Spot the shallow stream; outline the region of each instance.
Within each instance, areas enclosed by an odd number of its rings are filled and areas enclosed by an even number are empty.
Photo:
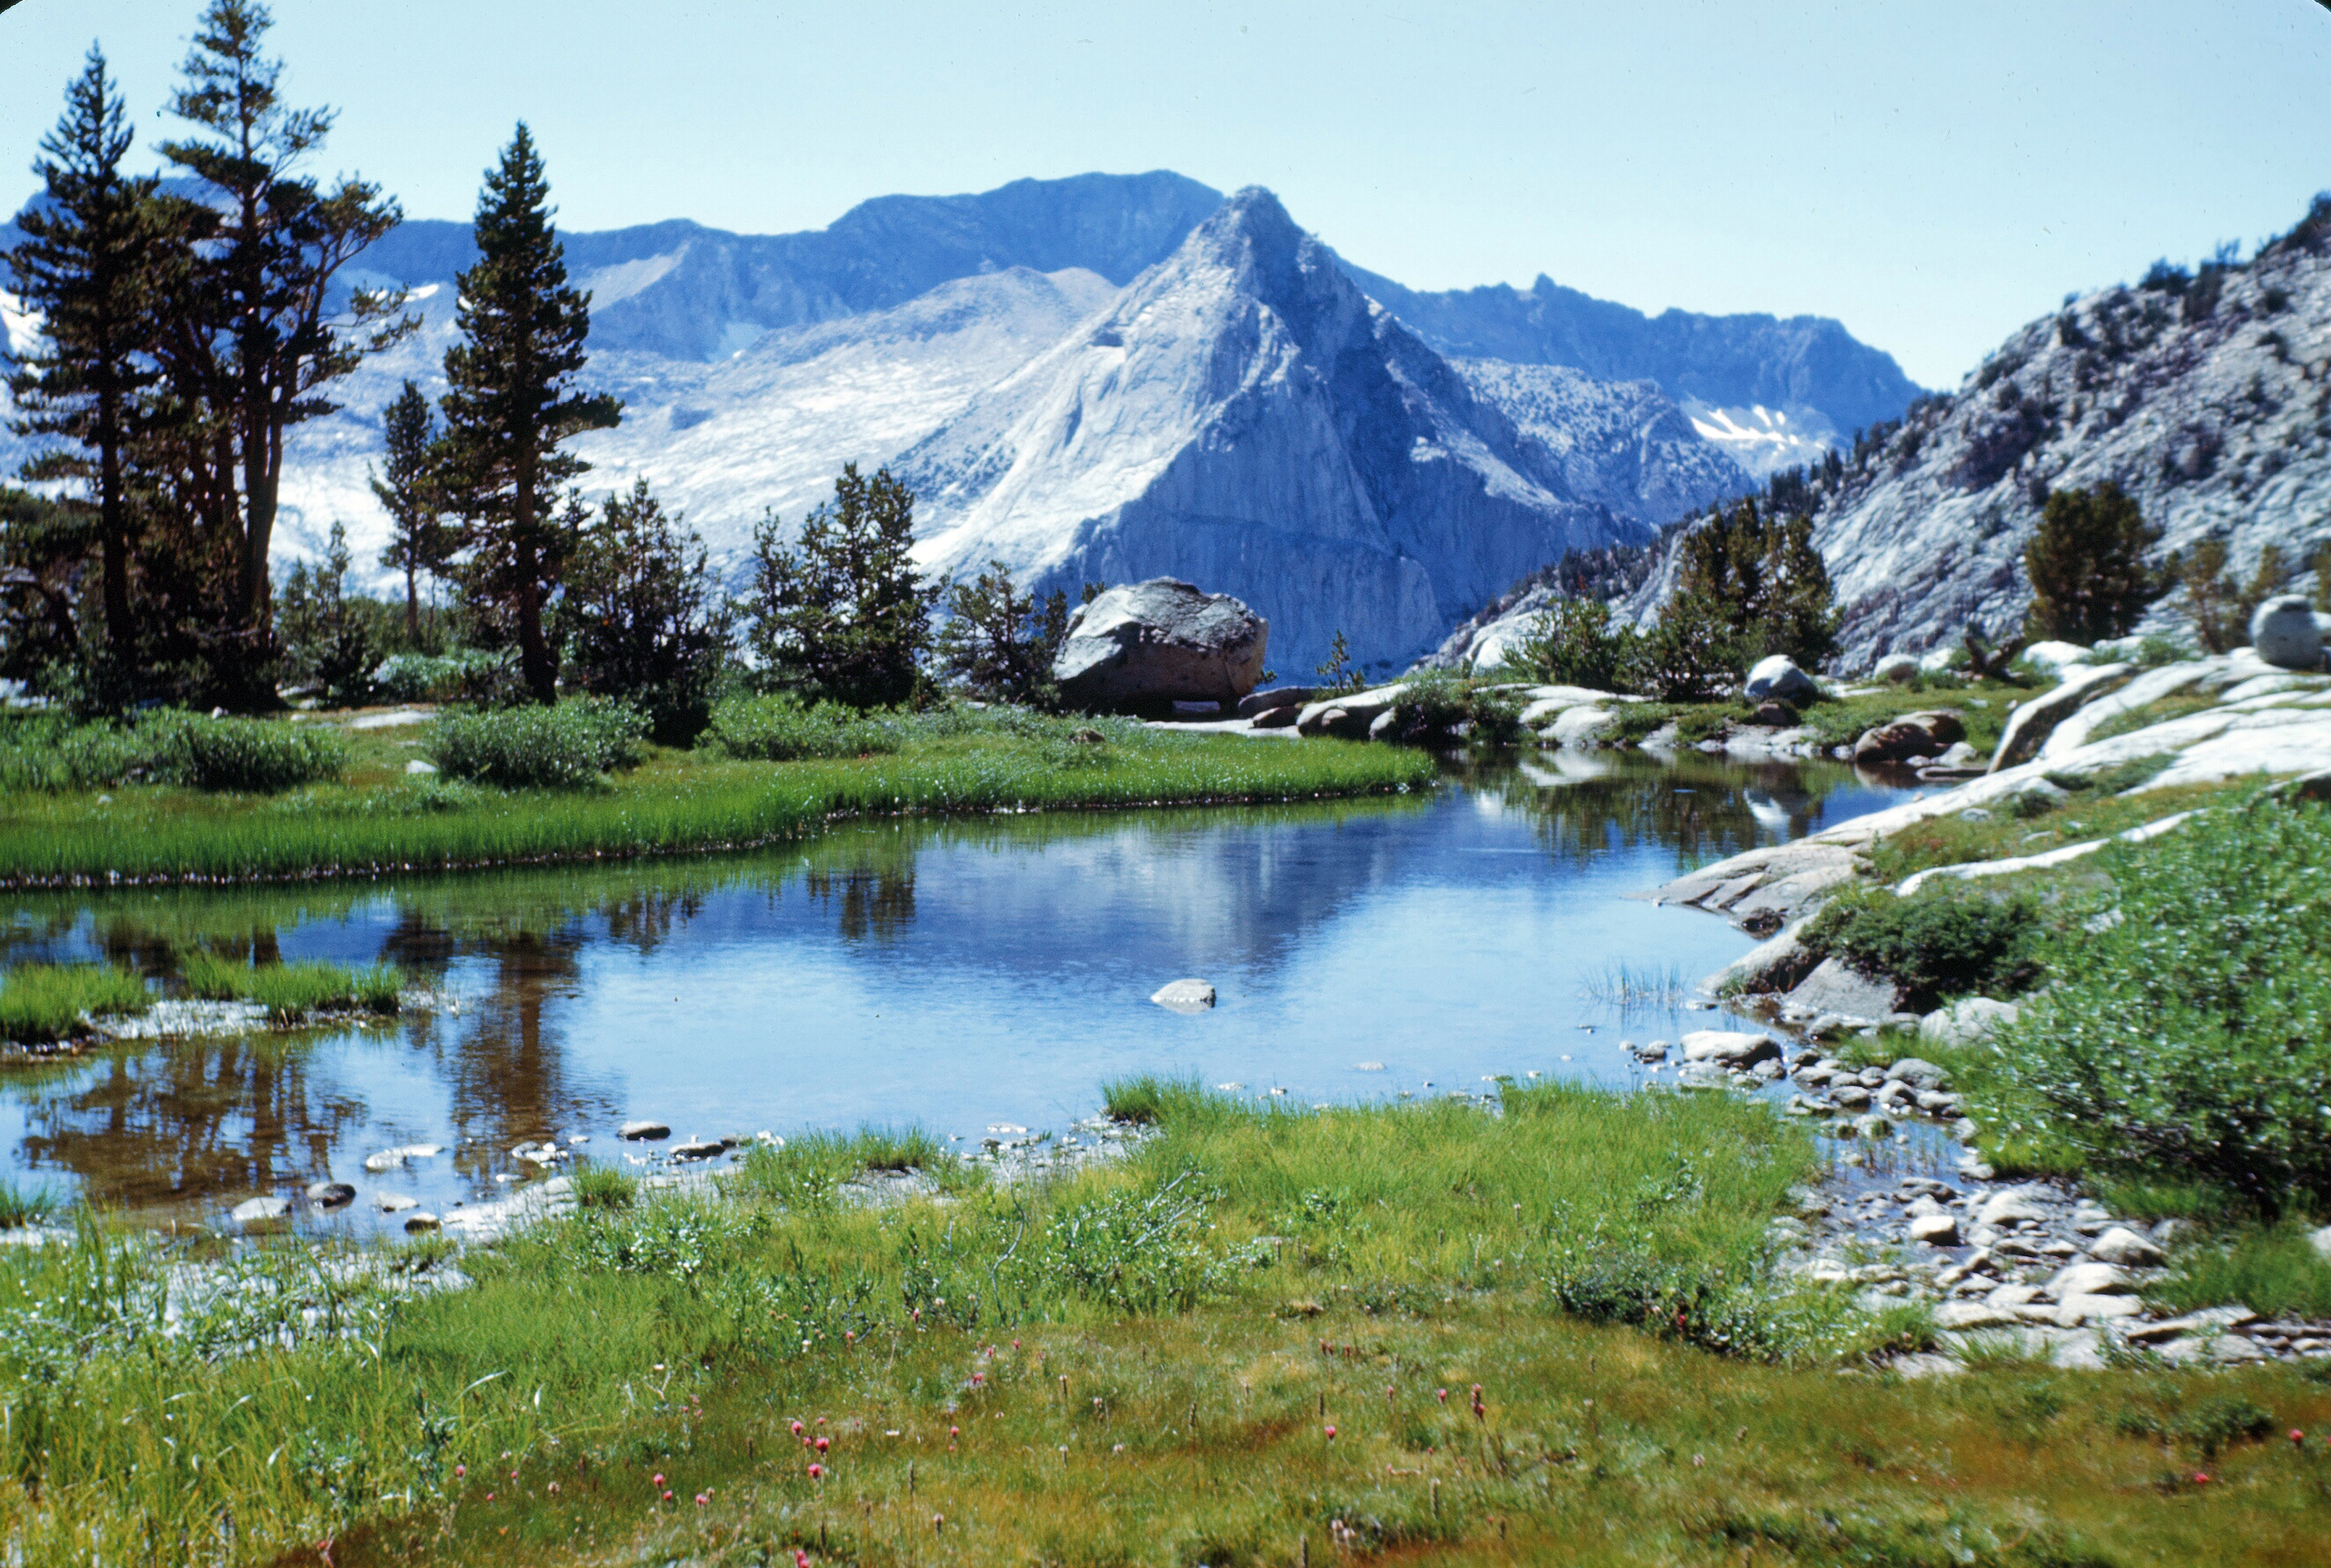
[[[1715,1023],[1682,1007],[1692,984],[1751,945],[1721,919],[1630,897],[1708,860],[1811,832],[1906,798],[1830,763],[1738,765],[1690,755],[1670,768],[1635,755],[1549,754],[1509,768],[1452,774],[1439,790],[1404,797],[1273,808],[1097,813],[869,822],[752,855],[274,889],[19,898],[0,962],[114,960],[161,976],[194,945],[281,959],[390,960],[454,998],[454,1006],[371,1025],[226,1040],[126,1043],[0,1076],[0,1167],[11,1177],[163,1221],[210,1221],[240,1200],[334,1178],[360,1192],[332,1224],[388,1225],[375,1200],[395,1192],[437,1211],[508,1193],[536,1169],[511,1157],[521,1142],[585,1135],[590,1156],[623,1159],[616,1126],[633,1117],[668,1123],[678,1137],[918,1124],[965,1147],[1091,1115],[1107,1079],[1156,1070],[1306,1104],[1482,1090],[1498,1075],[1639,1081],[1619,1043]],[[1181,1015],[1147,1000],[1161,984],[1186,975],[1217,988],[1212,1010]],[[446,1151],[383,1175],[363,1169],[367,1154],[420,1143]]]

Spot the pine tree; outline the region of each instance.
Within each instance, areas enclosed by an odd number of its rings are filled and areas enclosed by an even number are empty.
[[[911,557],[913,495],[885,470],[863,479],[853,462],[836,480],[834,499],[805,518],[795,545],[784,543],[779,519],[771,512],[756,528],[753,648],[766,682],[863,708],[902,703],[915,693],[920,660],[931,645],[929,613],[943,590],[920,579]]]
[[[987,570],[968,583],[948,584],[946,598],[948,618],[935,644],[940,669],[975,695],[988,700],[1049,707],[1057,698],[1051,670],[1065,637],[1070,609],[1067,594],[1057,590],[1043,598],[1019,591],[1005,563],[992,559]]]
[[[669,745],[687,745],[703,728],[731,654],[733,612],[710,571],[703,541],[678,515],[667,516],[642,478],[629,493],[610,495],[597,524],[586,529],[575,553],[561,605],[575,680],[592,693],[633,700],[647,713],[656,739]]]
[[[567,529],[550,511],[558,488],[588,470],[588,464],[560,447],[575,434],[617,424],[622,405],[610,395],[584,394],[574,382],[586,363],[589,295],[569,286],[541,159],[522,121],[495,170],[488,172],[473,226],[480,261],[458,276],[460,342],[445,354],[446,480],[451,509],[464,519],[471,594],[507,614],[518,642],[524,684],[537,703],[555,701],[558,661],[546,632],[546,611],[562,576]]]
[[[27,480],[82,481],[94,494],[105,645],[116,668],[126,676],[135,665],[137,635],[130,584],[136,530],[126,465],[158,371],[147,350],[153,334],[160,242],[152,177],[126,177],[119,167],[133,141],[100,52],[92,45],[83,72],[68,87],[66,113],[42,143],[35,170],[43,180],[47,203],[29,208],[18,221],[26,236],[8,254],[14,290],[27,309],[41,315],[44,332],[8,383],[24,416],[10,421],[17,434],[62,437],[71,446],[48,450],[23,467]]]
[[[202,14],[170,110],[196,128],[194,137],[163,143],[161,151],[203,186],[200,196],[166,203],[190,264],[189,286],[179,291],[159,346],[196,437],[180,449],[196,464],[205,524],[226,536],[217,546],[233,569],[230,612],[248,655],[266,648],[271,636],[268,559],[277,512],[286,434],[292,425],[335,412],[325,389],[418,326],[402,312],[403,294],[356,289],[342,306],[334,290],[340,270],[401,221],[399,207],[373,184],[345,176],[328,193],[298,167],[320,148],[334,122],[332,110],[289,109],[278,91],[282,65],[260,52],[272,16],[257,0],[211,0]],[[245,679],[256,678],[256,662],[238,660]]]
[[[1690,602],[1694,631],[1688,641],[1696,651],[1746,667],[1766,654],[1784,653],[1802,665],[1816,666],[1835,652],[1837,620],[1830,578],[1812,538],[1812,520],[1803,515],[1767,520],[1752,499],[1743,499],[1729,515],[1715,509],[1704,525],[1682,535],[1673,603]],[[1720,654],[1709,647],[1710,637],[1724,645]]]
[[[408,379],[384,413],[385,474],[368,474],[370,487],[389,515],[392,526],[391,541],[381,556],[382,565],[404,574],[406,589],[406,634],[409,646],[420,646],[418,579],[422,575],[439,575],[446,569],[456,542],[441,520],[438,470],[441,457],[434,411],[415,383]]]
[[[2147,566],[2144,556],[2160,540],[2160,531],[2146,524],[2136,502],[2108,480],[2091,489],[2060,489],[2050,493],[2023,558],[2033,597],[2026,618],[2027,633],[2036,640],[2066,640],[2088,644],[2127,635],[2166,584],[2163,575]]]

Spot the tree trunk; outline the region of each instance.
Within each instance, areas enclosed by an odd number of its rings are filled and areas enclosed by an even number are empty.
[[[420,639],[417,593],[417,575],[415,567],[408,557],[405,571],[407,592],[407,632],[409,646],[418,649]]]
[[[135,662],[135,628],[128,592],[128,554],[121,489],[119,394],[109,390],[101,399],[100,426],[100,497],[104,612],[108,650],[124,671]]]
[[[533,529],[537,508],[536,476],[530,442],[521,443],[513,489],[512,523],[512,549],[519,607],[521,671],[532,699],[546,706],[555,703],[557,670],[543,632],[539,556]]]

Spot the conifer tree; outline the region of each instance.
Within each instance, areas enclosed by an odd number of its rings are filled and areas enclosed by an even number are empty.
[[[611,396],[584,393],[575,384],[585,363],[589,295],[569,285],[541,159],[522,121],[496,168],[487,174],[473,226],[480,261],[458,276],[460,341],[445,354],[445,479],[450,508],[464,520],[471,594],[505,613],[519,645],[522,679],[533,701],[555,701],[558,661],[546,630],[546,613],[564,570],[567,529],[551,510],[559,488],[589,469],[562,445],[576,433],[616,425],[622,405]]]
[[[631,700],[647,714],[656,739],[670,745],[688,745],[705,726],[732,651],[733,612],[709,566],[704,543],[678,514],[668,515],[642,478],[629,493],[609,495],[597,524],[584,530],[575,552],[561,607],[576,680],[588,692]]]
[[[2146,524],[2136,502],[2113,481],[2088,489],[2059,489],[2050,494],[2023,558],[2033,597],[2026,620],[2026,631],[2032,638],[2092,643],[2129,634],[2147,607],[2165,590],[2164,575],[2146,565],[2145,556],[2161,538],[2159,530]]]
[[[930,647],[929,614],[942,590],[919,577],[911,557],[913,495],[884,469],[865,479],[852,463],[836,480],[834,499],[806,518],[794,546],[784,544],[779,520],[771,512],[756,528],[753,649],[766,681],[862,708],[900,703],[914,695],[921,659]]]
[[[1683,535],[1673,603],[1690,605],[1690,617],[1702,632],[1715,634],[1727,650],[1717,655],[1745,666],[1768,654],[1784,653],[1802,665],[1817,665],[1835,651],[1837,622],[1832,584],[1818,550],[1812,545],[1812,520],[1802,515],[1768,519],[1751,499],[1744,499],[1727,515],[1717,509],[1704,525]]]
[[[422,575],[439,575],[445,570],[456,543],[441,520],[438,469],[441,457],[434,411],[415,383],[408,379],[384,413],[385,473],[369,474],[370,487],[389,515],[392,526],[391,541],[381,556],[382,565],[403,573],[406,588],[406,634],[409,646],[420,646],[418,579]]]
[[[1048,706],[1058,698],[1051,670],[1065,639],[1070,607],[1066,593],[1057,590],[1046,596],[1019,591],[1005,563],[992,559],[987,569],[968,583],[951,583],[947,589],[947,621],[935,643],[940,668],[978,697],[988,700]]]
[[[21,415],[10,423],[20,435],[61,437],[70,445],[48,450],[24,465],[24,476],[35,480],[80,480],[94,499],[105,644],[118,671],[127,675],[135,665],[137,635],[130,586],[136,529],[128,470],[132,445],[158,373],[147,351],[155,322],[160,240],[152,177],[123,176],[119,166],[133,140],[100,52],[92,45],[83,72],[68,86],[66,113],[42,143],[36,168],[48,198],[18,220],[26,236],[8,255],[14,291],[43,321],[43,334],[9,380]]]
[[[287,108],[279,91],[281,64],[261,52],[272,16],[258,0],[210,0],[202,15],[170,109],[195,134],[162,144],[163,153],[200,184],[198,197],[167,202],[190,268],[159,342],[192,436],[177,449],[195,469],[195,507],[233,570],[230,612],[247,654],[263,651],[271,640],[268,567],[288,430],[334,411],[325,389],[418,325],[402,313],[403,294],[356,289],[342,318],[333,292],[340,270],[401,221],[399,207],[373,184],[345,176],[328,193],[299,167],[320,148],[335,120],[332,110]],[[247,679],[257,675],[256,660],[238,660]]]

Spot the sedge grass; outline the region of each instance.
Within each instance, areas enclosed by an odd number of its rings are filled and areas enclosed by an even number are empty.
[[[0,1528],[31,1563],[165,1560],[352,1564],[841,1562],[1326,1563],[1384,1554],[1459,1563],[1728,1563],[1739,1561],[2013,1564],[2303,1562],[2331,1526],[2321,1456],[2238,1435],[2212,1459],[2212,1485],[2169,1484],[2161,1439],[2135,1430],[2078,1375],[2025,1366],[1919,1383],[1704,1353],[1668,1335],[1584,1324],[1555,1312],[1538,1280],[1556,1252],[1622,1231],[1665,1252],[1750,1271],[1770,1206],[1812,1159],[1802,1132],[1731,1098],[1551,1088],[1508,1094],[1502,1117],[1449,1104],[1268,1111],[1161,1079],[1155,1135],[1119,1166],[882,1206],[792,1202],[745,1181],[725,1203],[642,1192],[462,1258],[471,1289],[397,1298],[324,1247],[286,1240],[243,1250],[196,1345],[157,1333],[168,1249],[83,1222],[73,1245],[0,1253]],[[2310,1432],[2331,1418],[2331,1391],[2292,1367],[2163,1375],[2147,1386],[2167,1430],[2201,1430],[2183,1406],[2236,1394]],[[1127,1308],[1127,1287],[1196,1260],[1206,1272],[1194,1306]],[[755,1160],[832,1176],[851,1139],[800,1139]],[[442,1262],[396,1252],[392,1269]]]
[[[83,1019],[100,1014],[130,1014],[144,1011],[153,1000],[143,981],[131,972],[113,965],[25,964],[12,967],[0,984],[0,1038],[24,1043],[45,1043],[70,1038],[84,1030]]]
[[[937,736],[890,756],[769,764],[669,755],[595,791],[498,791],[466,785],[364,779],[269,799],[123,786],[108,804],[89,794],[13,794],[0,808],[0,886],[330,877],[742,848],[813,831],[836,819],[879,815],[1280,801],[1422,788],[1435,776],[1432,758],[1406,748],[1331,742],[1270,743],[1135,731],[1100,746],[1068,746],[1001,731]]]
[[[253,965],[198,949],[181,957],[179,972],[191,995],[212,1000],[242,1000],[261,1003],[277,1022],[293,1022],[323,1012],[358,1010],[380,1013],[397,1012],[404,977],[393,965],[375,965],[357,970],[323,961]]]

